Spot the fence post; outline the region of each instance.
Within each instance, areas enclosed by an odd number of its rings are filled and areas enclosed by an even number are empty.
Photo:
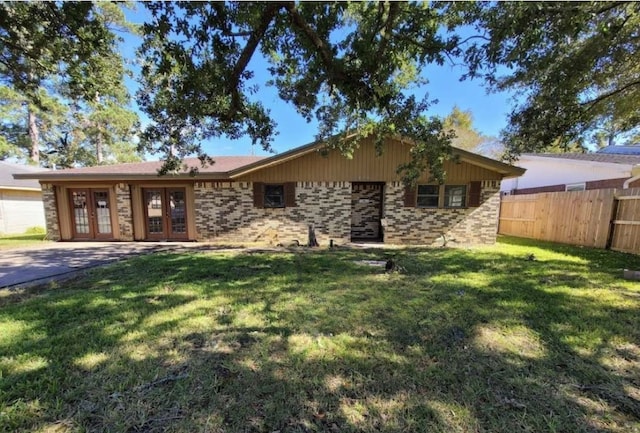
[[[615,225],[616,218],[617,220],[618,206],[619,202],[617,194],[617,190],[614,190],[613,204],[612,206],[611,219],[609,225],[609,230],[605,247],[606,250],[610,250],[613,242],[614,233],[616,224]]]

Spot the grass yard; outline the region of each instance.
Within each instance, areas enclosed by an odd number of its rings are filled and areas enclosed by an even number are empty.
[[[0,250],[12,249],[19,248],[37,246],[49,241],[45,240],[46,233],[29,233],[31,234],[8,235],[0,235]]]
[[[86,277],[52,287],[0,294],[0,431],[75,432],[632,432],[640,432],[640,283],[621,280],[622,268],[640,269],[639,256],[505,238],[497,246],[474,249],[336,250],[281,252],[160,254],[135,258],[89,273]],[[394,258],[402,269],[389,275],[381,268],[355,263],[360,260],[384,260]]]

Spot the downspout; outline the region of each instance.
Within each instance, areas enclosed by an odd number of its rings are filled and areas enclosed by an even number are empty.
[[[632,177],[626,180],[623,184],[623,189],[628,189],[630,184],[638,180],[640,180],[640,164],[639,164],[632,167],[631,172]]]

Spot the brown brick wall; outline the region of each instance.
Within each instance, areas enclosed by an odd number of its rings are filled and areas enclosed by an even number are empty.
[[[131,241],[134,239],[133,234],[133,220],[130,185],[126,184],[119,184],[115,186],[117,206],[117,215],[119,230],[119,240],[127,241]]]
[[[58,214],[57,210],[55,188],[51,184],[41,183],[42,191],[42,197],[45,213],[47,236],[48,239],[55,241],[60,240],[60,230],[58,222]]]
[[[351,184],[347,182],[297,182],[295,189],[296,207],[291,207],[274,209],[253,207],[253,187],[251,182],[223,182],[221,183],[196,183],[194,190],[195,202],[196,227],[198,240],[245,242],[266,242],[272,244],[288,244],[297,241],[303,244],[307,244],[309,224],[314,226],[317,239],[321,245],[327,245],[330,238],[342,244],[349,240],[350,228]]]
[[[494,243],[496,239],[500,198],[499,189],[499,181],[483,181],[481,191],[481,203],[479,207],[462,209],[439,209],[404,207],[404,185],[400,182],[388,183],[386,187],[384,209],[385,224],[384,235],[385,243],[398,244],[409,244],[442,245],[445,241],[449,244],[489,244]]]

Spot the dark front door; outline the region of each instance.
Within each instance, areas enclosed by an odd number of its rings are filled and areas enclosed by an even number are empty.
[[[70,189],[70,197],[72,214],[74,238],[91,240],[98,239],[112,239],[113,237],[109,191],[106,189]]]
[[[382,204],[384,185],[383,183],[354,183],[352,184],[351,207],[351,237],[352,241],[382,241],[383,235],[381,226]]]
[[[143,189],[145,204],[146,236],[148,240],[183,240],[188,238],[187,233],[186,206],[186,193],[184,188],[157,188],[153,189]]]

